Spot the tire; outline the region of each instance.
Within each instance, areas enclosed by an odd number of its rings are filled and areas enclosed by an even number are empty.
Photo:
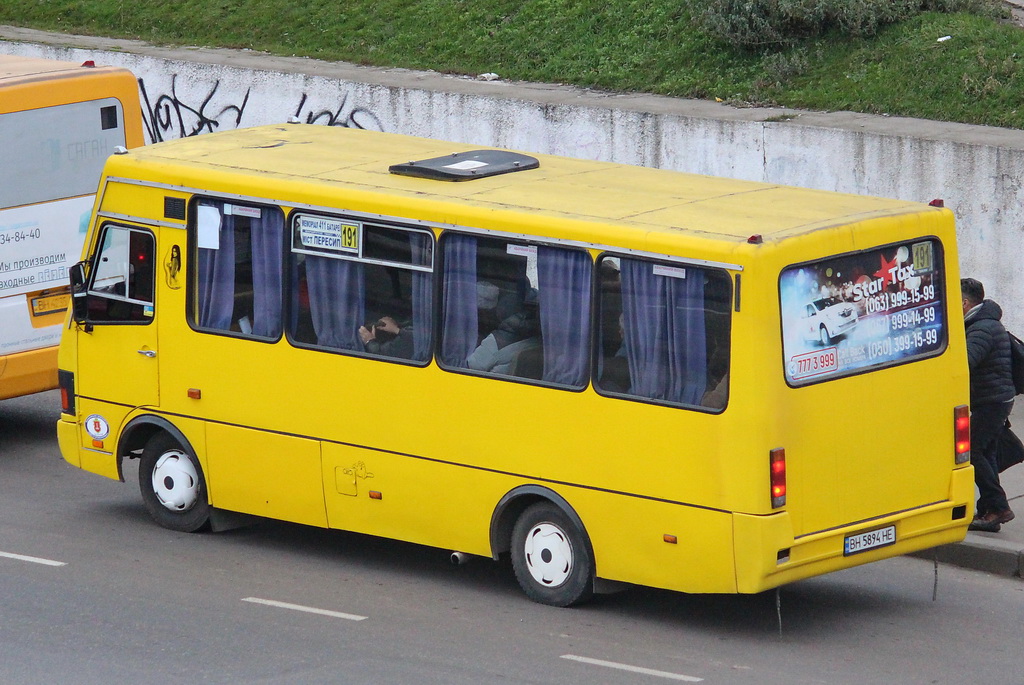
[[[832,342],[832,338],[829,334],[825,326],[821,325],[819,330],[819,334],[820,340],[823,346],[829,346]]]
[[[144,448],[139,467],[139,485],[145,505],[153,519],[163,527],[180,532],[196,532],[206,527],[210,519],[210,510],[205,479],[197,458],[167,433],[161,432],[153,436]]]
[[[518,582],[527,596],[538,603],[561,607],[571,606],[589,600],[593,594],[594,564],[583,532],[563,511],[550,502],[540,502],[530,506],[519,517],[512,532],[511,549],[512,564]]]

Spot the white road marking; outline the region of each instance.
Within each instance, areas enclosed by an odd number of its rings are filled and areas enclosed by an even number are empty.
[[[63,566],[67,563],[48,559],[11,553],[4,552],[0,552],[0,557],[10,558],[12,559],[34,563],[51,566]]]
[[[589,658],[575,655],[568,654],[560,656],[561,658],[578,662],[637,673],[674,680],[689,682],[703,682],[702,678],[645,668],[619,663]]]
[[[354,621],[360,621],[364,620],[368,617],[300,605],[253,597],[242,598],[242,601],[310,613],[322,615]]]

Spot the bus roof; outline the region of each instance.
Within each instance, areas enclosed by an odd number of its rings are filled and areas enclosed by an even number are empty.
[[[104,67],[86,66],[82,63],[8,55],[0,55],[0,87],[22,82],[37,80],[42,78],[49,79],[66,75],[79,75],[83,69],[100,69],[104,70],[121,69],[114,67]]]
[[[169,170],[184,185],[229,192],[238,190],[204,185],[213,171],[224,184],[240,184],[279,200],[301,201],[280,191],[296,182],[319,186],[314,194],[344,191],[389,195],[388,207],[426,203],[437,211],[417,212],[416,217],[432,221],[434,215],[451,218],[451,203],[457,202],[465,214],[492,214],[510,211],[535,217],[539,226],[547,216],[578,225],[610,225],[641,230],[649,239],[658,232],[685,233],[697,238],[746,242],[752,234],[777,239],[881,217],[940,211],[920,203],[705,176],[658,169],[537,154],[540,168],[457,182],[412,177],[388,173],[392,165],[478,150],[480,146],[355,129],[315,125],[289,124],[240,129],[165,142],[134,150],[120,159],[134,168],[120,170],[118,158],[111,158],[107,174],[165,181]]]

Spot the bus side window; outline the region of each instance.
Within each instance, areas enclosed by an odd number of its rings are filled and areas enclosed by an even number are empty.
[[[381,356],[424,362],[431,358],[432,300],[433,283],[432,264],[432,236],[425,232],[392,229],[380,226],[364,225],[363,258],[387,264],[368,264],[366,272],[366,321],[362,327],[363,346],[368,353]]]
[[[289,327],[290,339],[301,345],[421,362],[431,359],[433,235],[428,231],[378,225],[340,218],[309,214],[293,215],[291,261],[293,283],[291,293],[293,318]]]
[[[239,205],[204,198],[194,204],[190,223],[195,265],[192,282],[196,295],[191,299],[190,323],[197,328],[231,333],[265,339],[278,339],[283,328],[282,305],[282,258],[284,222],[283,214],[278,207]]]
[[[154,237],[147,231],[114,225],[107,225],[95,256],[91,284],[87,294],[87,320],[91,323],[147,323],[153,319],[154,285],[155,280]]]
[[[606,256],[600,261],[600,334],[597,388],[603,392],[627,395],[675,404],[723,408],[727,401],[729,353],[729,299],[731,284],[725,273],[696,267]]]
[[[577,388],[583,388],[588,380],[590,321],[590,285],[592,262],[587,252],[543,245],[526,245],[502,239],[448,233],[443,240],[442,328],[440,357],[441,365],[497,375],[524,378]]]

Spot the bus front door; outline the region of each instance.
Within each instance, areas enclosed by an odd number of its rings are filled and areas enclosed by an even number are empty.
[[[130,408],[159,405],[156,314],[155,305],[155,235],[151,229],[108,224],[104,228],[95,254],[86,297],[87,307],[85,322],[79,325],[77,394],[84,398],[122,405],[127,412]]]

